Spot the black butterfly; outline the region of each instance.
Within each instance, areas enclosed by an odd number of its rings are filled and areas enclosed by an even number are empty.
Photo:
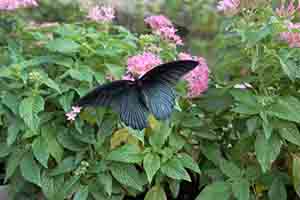
[[[190,60],[183,60],[181,61],[176,61],[160,65],[152,69],[141,77],[134,80],[135,81],[127,80],[119,80],[99,86],[80,99],[75,105],[80,107],[93,106],[99,106],[110,107],[116,112],[120,113],[120,118],[126,125],[140,130],[148,126],[147,120],[149,112],[153,114],[156,119],[163,120],[170,117],[175,101],[175,94],[174,87],[181,77],[195,68],[198,64],[198,62]]]

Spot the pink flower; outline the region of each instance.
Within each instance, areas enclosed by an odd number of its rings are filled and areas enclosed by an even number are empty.
[[[217,9],[218,11],[229,12],[237,12],[238,10],[239,5],[240,7],[240,0],[222,0],[218,2]]]
[[[66,113],[65,115],[67,116],[67,120],[70,121],[75,121],[75,119],[77,115],[77,114],[71,111],[71,112]]]
[[[161,59],[157,56],[154,54],[150,52],[143,52],[145,53],[141,54],[128,58],[127,63],[129,73],[130,71],[134,76],[136,75],[140,76],[144,74],[148,71],[152,69],[154,67],[162,63]]]
[[[95,6],[89,10],[87,18],[88,18],[95,21],[102,22],[111,22],[115,17],[115,12],[113,8],[112,7],[108,7],[102,6],[103,7]]]
[[[180,60],[191,60],[189,59],[197,60],[199,63],[199,65],[193,70],[187,74],[183,77],[188,83],[188,96],[191,98],[199,96],[205,91],[208,89],[209,73],[209,69],[207,64],[204,58],[200,57],[193,57],[189,54],[185,53],[181,53],[178,55]]]
[[[176,31],[177,31],[175,28],[171,27],[164,27],[160,28],[160,29],[156,31],[156,34],[160,35],[161,37],[162,38],[169,41],[173,42],[178,45],[183,45],[183,43],[180,37],[181,36],[176,35]]]
[[[0,10],[14,10],[19,8],[34,7],[38,6],[38,4],[36,0],[0,0]]]
[[[163,39],[171,42],[176,44],[177,45],[183,45],[182,38],[181,40],[180,36],[176,35],[176,31],[177,31],[174,27],[172,23],[169,19],[162,15],[159,15],[155,16],[151,16],[146,18],[145,21],[146,24],[149,24],[153,31]]]
[[[164,27],[173,27],[173,25],[171,21],[166,17],[162,15],[155,15],[157,16],[152,16],[148,17],[144,20],[146,24],[149,24],[152,29],[157,30],[158,30]]]
[[[276,14],[281,17],[293,18],[295,13],[296,13],[297,9],[298,11],[299,9],[300,4],[298,2],[298,6],[299,7],[295,8],[294,3],[294,1],[290,1],[287,7],[286,8],[283,1],[280,8],[276,8]]]
[[[72,112],[76,113],[80,113],[80,112],[82,108],[78,106],[72,106]]]
[[[134,81],[135,80],[131,73],[127,73],[121,78],[124,80],[129,80]]]
[[[287,25],[288,31],[280,33],[280,39],[287,42],[288,43],[290,48],[299,47],[300,47],[300,23],[288,23]],[[295,32],[295,28],[297,31],[299,32]]]

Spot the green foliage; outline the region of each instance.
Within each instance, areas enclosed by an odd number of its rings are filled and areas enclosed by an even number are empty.
[[[186,84],[180,85],[175,110],[169,121],[157,121],[151,115],[149,119],[150,126],[142,131],[131,130],[120,123],[117,115],[109,109],[100,108],[83,110],[74,122],[67,121],[65,113],[70,111],[72,103],[89,91],[95,86],[110,81],[105,78],[121,79],[126,70],[127,57],[143,52],[148,44],[161,48],[160,57],[166,62],[175,59],[180,51],[152,34],[150,42],[145,41],[145,36],[139,37],[121,26],[81,21],[76,23],[63,23],[48,27],[28,27],[20,20],[16,22],[14,29],[1,30],[1,34],[8,32],[0,45],[0,123],[1,141],[0,156],[6,163],[5,181],[12,184],[15,199],[22,199],[22,192],[29,188],[41,191],[47,199],[62,199],[70,197],[76,200],[105,199],[124,199],[142,194],[146,200],[161,200],[181,198],[187,186],[194,189],[195,200],[235,199],[240,200],[265,199],[290,199],[290,194],[300,196],[300,147],[299,125],[300,121],[299,68],[299,48],[291,48],[282,41],[278,40],[278,35],[285,30],[285,21],[276,15],[270,6],[243,9],[234,16],[222,18],[218,27],[214,18],[216,14],[208,5],[212,6],[210,0],[181,2],[170,0],[166,11],[173,19],[177,18],[171,12],[185,6],[187,10],[196,11],[206,6],[207,14],[193,14],[192,33],[198,30],[199,24],[212,23],[212,30],[204,26],[203,32],[215,31],[219,26],[219,31],[214,40],[190,42],[192,50],[210,46],[218,51],[208,56],[208,62],[211,69],[209,90],[199,98],[191,99],[186,98]],[[242,89],[234,86],[248,82],[252,86]]]

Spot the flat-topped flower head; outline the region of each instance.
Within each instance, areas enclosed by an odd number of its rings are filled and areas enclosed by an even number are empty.
[[[145,52],[142,54],[136,55],[128,58],[127,63],[127,68],[130,73],[134,76],[136,77],[140,76],[144,74],[150,70],[154,67],[162,63],[161,59],[159,57],[154,54],[150,52]]]
[[[38,5],[37,1],[35,0],[0,0],[0,10],[6,10],[10,11],[15,10],[20,8],[33,7],[37,7]]]
[[[191,60],[189,59],[195,60],[199,62],[199,65],[190,72],[183,77],[188,83],[188,97],[193,98],[193,97],[197,97],[199,96],[208,89],[209,73],[209,69],[205,59],[201,57],[194,57],[189,54],[185,53],[181,53],[177,56],[182,60]]]
[[[285,6],[284,3],[285,2],[282,2],[280,7],[278,8],[276,8],[276,14],[281,17],[291,18],[292,19],[297,11],[299,11],[300,5],[299,1],[298,4],[297,8],[296,6],[295,8],[294,1],[291,0],[288,5],[289,6]]]
[[[300,23],[291,23],[291,22],[287,24],[287,29],[289,30],[281,33],[280,34],[280,39],[288,43],[289,47],[292,48],[299,48],[300,46]],[[295,30],[296,28],[296,32]]]
[[[89,10],[87,18],[91,19],[91,20],[99,22],[111,22],[115,17],[115,12],[113,8],[111,7],[100,6],[96,6],[94,7],[93,7]]]
[[[217,9],[219,11],[221,11],[225,13],[236,13],[238,11],[240,4],[240,0],[222,0],[218,2]]]
[[[173,27],[173,25],[171,21],[166,17],[162,15],[154,15],[156,16],[152,16],[148,17],[144,20],[146,24],[148,24],[152,29],[157,30],[162,28],[163,27]]]

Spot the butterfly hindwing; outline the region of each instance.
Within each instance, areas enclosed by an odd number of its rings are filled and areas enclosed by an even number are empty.
[[[123,122],[128,126],[132,127],[134,129],[140,129],[140,130],[146,127],[147,127],[147,123],[148,111],[143,102],[141,99],[140,93],[138,89],[135,87],[130,88],[127,93],[123,95],[122,100],[120,106],[120,117]]]
[[[168,63],[160,65],[146,73],[145,75],[141,77],[139,81],[141,81],[143,98],[148,109],[157,119],[163,120],[169,118],[172,112],[175,102],[175,92],[174,88],[179,79],[198,65],[198,62],[194,61],[176,61],[174,62]]]

